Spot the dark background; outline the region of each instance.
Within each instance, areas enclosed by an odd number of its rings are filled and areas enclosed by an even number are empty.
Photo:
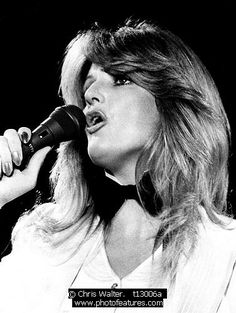
[[[230,168],[230,191],[228,199],[229,206],[235,214],[235,143],[234,99],[235,87],[234,69],[235,59],[234,47],[235,43],[235,29],[233,1],[226,1],[214,3],[194,1],[178,2],[141,1],[133,4],[127,1],[111,1],[109,3],[85,1],[87,2],[77,1],[51,2],[31,0],[27,1],[11,2],[0,5],[0,121],[0,135],[8,128],[18,128],[22,126],[27,126],[33,129],[48,116],[55,107],[62,104],[57,94],[60,76],[60,68],[65,47],[81,27],[95,20],[107,25],[117,23],[130,16],[151,18],[181,37],[198,55],[211,73],[219,90],[232,127],[233,144],[231,149]],[[0,256],[9,253],[11,248],[9,241],[11,230],[20,214],[31,207],[36,199],[35,190],[4,207],[0,212],[0,230],[1,234],[0,247]],[[48,172],[56,156],[52,153],[49,157],[41,173],[37,189],[41,190],[44,197],[48,196],[47,192]]]

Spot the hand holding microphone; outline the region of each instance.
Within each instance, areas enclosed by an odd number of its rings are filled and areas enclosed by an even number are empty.
[[[74,139],[81,140],[81,144],[85,143],[86,138],[84,130],[86,123],[83,112],[77,106],[71,105],[66,105],[64,106],[58,107],[52,112],[48,118],[44,121],[34,130],[30,137],[30,130],[26,128],[21,128],[18,134],[16,130],[11,129],[6,131],[3,136],[0,136],[0,207],[10,201],[29,191],[35,187],[39,170],[47,154],[50,150],[50,147],[61,142]],[[24,129],[29,135],[30,140],[24,140],[20,134]]]
[[[66,106],[57,107],[44,122],[41,123],[32,133],[31,140],[26,144],[22,143],[23,159],[23,165],[27,163],[29,159],[35,152],[44,147],[54,145],[64,141],[73,140],[71,139],[83,140],[84,130],[86,124],[85,117],[81,109],[74,105],[64,105]]]

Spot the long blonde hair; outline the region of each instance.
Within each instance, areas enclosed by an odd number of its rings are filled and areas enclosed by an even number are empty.
[[[187,253],[191,254],[194,249],[198,234],[198,225],[201,221],[199,206],[203,207],[210,220],[218,225],[222,224],[217,214],[222,214],[226,209],[228,182],[228,171],[227,167],[229,148],[230,127],[219,94],[211,76],[197,56],[177,36],[149,22],[128,20],[124,25],[114,29],[107,29],[96,27],[80,32],[67,47],[62,69],[60,89],[65,103],[84,107],[82,88],[83,80],[91,63],[100,64],[109,74],[125,74],[130,80],[146,89],[154,95],[160,116],[156,131],[142,151],[136,167],[136,183],[140,194],[142,190],[142,177],[148,170],[157,198],[161,199],[162,207],[156,214],[161,222],[161,228],[156,237],[156,245],[165,242],[162,260],[163,273],[174,277],[181,254],[186,252],[186,242],[190,248]],[[89,233],[98,217],[100,226],[104,224],[96,212],[88,183],[89,175],[95,175],[99,170],[80,154],[79,143],[72,141],[60,145],[57,161],[53,169],[51,177],[54,191],[52,209],[46,210],[40,206],[36,211],[40,218],[39,228],[49,235],[66,232],[54,244],[58,246],[80,230],[81,225],[87,225]]]

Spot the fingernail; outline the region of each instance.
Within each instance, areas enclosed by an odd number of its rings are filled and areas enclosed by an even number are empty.
[[[14,151],[12,154],[12,156],[14,163],[18,166],[20,166],[21,162],[20,154],[18,152]]]
[[[29,136],[27,132],[22,132],[21,136],[22,142],[26,144],[26,142],[27,144],[29,140]]]
[[[12,164],[9,162],[5,162],[7,163],[4,163],[3,169],[4,173],[8,176],[10,176],[12,172]]]

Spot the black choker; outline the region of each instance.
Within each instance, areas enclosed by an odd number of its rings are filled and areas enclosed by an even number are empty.
[[[162,202],[160,197],[156,197],[156,193],[154,188],[149,174],[145,174],[141,181],[140,198],[138,194],[136,185],[121,185],[112,179],[104,175],[101,179],[101,176],[97,182],[93,181],[92,188],[92,193],[95,206],[95,209],[102,219],[108,222],[111,220],[121,207],[125,200],[129,199],[133,199],[137,201],[151,216],[156,216],[160,210],[162,206]]]

